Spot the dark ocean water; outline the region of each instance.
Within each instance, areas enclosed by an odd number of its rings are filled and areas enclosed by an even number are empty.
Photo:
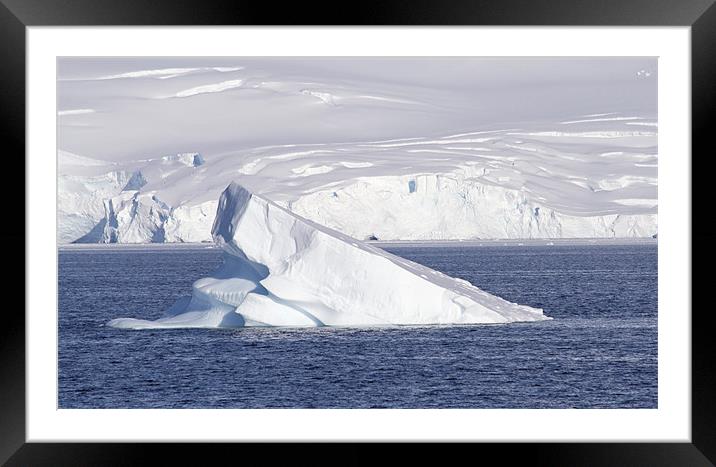
[[[462,279],[509,300],[541,308],[555,320],[525,324],[357,329],[325,328],[302,329],[176,330],[122,330],[102,326],[112,318],[131,316],[156,320],[178,297],[189,294],[192,282],[215,269],[222,259],[220,250],[195,248],[62,250],[59,255],[59,408],[656,408],[657,400],[657,245],[556,246],[456,247],[399,247],[389,251]]]

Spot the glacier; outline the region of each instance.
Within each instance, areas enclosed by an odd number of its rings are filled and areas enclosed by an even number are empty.
[[[618,129],[555,136],[544,131],[507,129],[435,137],[351,143],[267,146],[209,158],[197,153],[181,153],[134,161],[103,163],[62,151],[59,155],[58,235],[61,243],[82,242],[117,243],[210,242],[217,197],[232,179],[299,215],[359,239],[404,240],[594,238],[651,237],[657,234],[657,132],[624,130],[625,121],[613,120],[599,125]]]
[[[576,58],[436,57],[300,57],[116,58],[110,61],[72,58],[58,59],[58,182],[57,231],[59,243],[142,243],[209,242],[219,194],[234,179],[253,192],[305,218],[359,239],[398,240],[439,240],[648,237],[658,234],[657,171],[658,160],[657,69],[656,58],[592,57]]]
[[[290,327],[419,325],[500,323],[547,320],[542,310],[512,303],[483,291],[464,280],[453,278],[365,243],[301,217],[263,197],[252,193],[237,183],[232,183],[221,193],[212,230],[213,240],[224,249],[224,263],[215,273],[194,283],[191,296],[181,298],[167,311],[165,316],[155,321],[130,318],[117,318],[108,323],[110,327],[136,329],[173,328],[232,328],[248,326],[286,326]]]

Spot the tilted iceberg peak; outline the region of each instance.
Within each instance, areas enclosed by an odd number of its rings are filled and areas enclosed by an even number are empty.
[[[193,285],[192,296],[180,299],[161,319],[154,321],[125,318],[111,320],[110,326],[125,328],[281,326],[356,326],[499,323],[549,319],[538,309],[512,303],[483,291],[464,280],[453,278],[307,220],[232,182],[221,195],[212,231],[213,238],[225,251],[224,263],[212,276],[198,280]]]

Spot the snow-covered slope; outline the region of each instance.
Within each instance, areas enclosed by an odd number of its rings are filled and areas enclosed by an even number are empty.
[[[360,239],[435,239],[653,236],[657,231],[657,65],[655,57],[447,57],[149,58],[63,58],[58,61],[58,123],[59,167],[58,234],[60,242],[208,242],[219,193],[233,180],[302,216]]]
[[[80,241],[134,243],[211,241],[210,231],[219,193],[232,179],[304,217],[359,239],[377,238],[381,240],[412,239],[646,237],[657,234],[657,133],[646,116],[622,121],[619,116],[594,122],[545,124],[433,137],[354,143],[267,146],[206,158],[194,152],[112,164],[60,165],[59,237],[62,242]],[[544,130],[559,125],[560,132]]]
[[[538,131],[566,132],[581,131],[580,126],[595,125],[594,131],[601,131],[598,119],[615,117],[656,117],[658,68],[657,57],[203,57],[62,57],[58,59],[58,148],[82,155],[115,162],[199,150],[207,160],[229,152],[240,152],[267,145],[319,144],[424,137],[498,128],[513,128],[520,122],[554,122]],[[652,130],[632,124],[638,120],[621,120],[627,130]]]
[[[232,183],[221,195],[212,236],[225,249],[224,265],[211,276],[194,282],[191,297],[182,298],[167,312],[167,316],[156,321],[127,318],[114,319],[108,325],[123,328],[279,326],[354,326],[432,324],[501,323],[519,321],[535,321],[547,319],[541,310],[512,303],[478,289],[466,281],[450,277],[306,220],[259,196],[253,195],[240,185]]]

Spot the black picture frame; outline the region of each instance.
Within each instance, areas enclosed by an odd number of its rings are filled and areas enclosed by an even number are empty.
[[[25,30],[27,26],[196,25],[414,25],[691,26],[692,89],[692,213],[709,212],[712,154],[711,138],[715,129],[709,118],[716,105],[716,15],[714,0],[667,1],[663,0],[550,1],[546,0],[364,1],[349,5],[338,4],[277,3],[252,1],[141,0],[0,0],[0,49],[3,55],[0,76],[0,102],[5,154],[1,166],[13,176],[2,186],[5,196],[25,192],[24,172],[25,136]],[[14,305],[6,301],[0,331],[0,462],[10,466],[65,465],[132,465],[145,463],[154,456],[165,464],[208,464],[208,454],[234,456],[266,452],[269,447],[229,444],[25,443],[25,346],[24,297],[15,292],[25,284],[25,255],[31,246],[26,244],[24,227],[25,206],[8,206],[13,228],[0,228],[0,240],[6,244],[5,255],[16,255],[17,266],[6,265],[11,272],[5,284],[7,294],[20,297]],[[507,445],[490,443],[464,444],[459,455],[478,460],[495,453],[504,461],[526,460],[533,465],[672,465],[695,466],[716,464],[716,368],[710,307],[692,307],[692,443],[523,443]],[[361,464],[375,461],[368,446],[361,444],[334,444],[327,446],[292,445],[289,449],[270,449],[271,462],[334,462],[339,455],[341,464]],[[702,295],[710,274],[697,274],[698,267],[713,264],[716,228],[692,215],[692,225],[699,219],[700,227],[692,226],[692,249],[698,246],[698,255],[692,261],[692,304],[694,286],[701,285]],[[430,446],[416,444],[398,449],[425,462],[444,457]],[[693,163],[698,160],[699,171],[693,170]],[[690,310],[669,310],[686,313]]]

